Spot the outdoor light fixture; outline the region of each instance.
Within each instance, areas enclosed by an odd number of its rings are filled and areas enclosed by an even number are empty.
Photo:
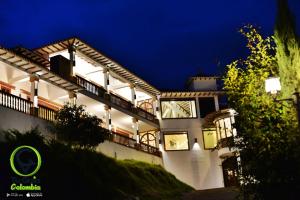
[[[194,138],[194,143],[192,149],[195,151],[199,152],[201,149],[201,148],[198,142],[198,138]]]
[[[281,89],[281,85],[280,82],[279,77],[271,77],[265,80],[265,88],[266,92],[272,94],[272,95],[276,95]],[[293,99],[295,98],[280,99],[282,100],[275,99],[276,102],[284,101],[288,101],[293,103],[293,104],[296,108],[297,111],[298,127],[300,130],[300,96],[299,91],[298,93],[296,88],[296,92],[292,94],[297,98]]]
[[[281,86],[280,81],[278,77],[270,77],[266,79],[265,82],[265,89],[267,93],[270,93],[274,95],[281,90]]]
[[[162,140],[160,138],[159,140],[159,144],[162,144]]]

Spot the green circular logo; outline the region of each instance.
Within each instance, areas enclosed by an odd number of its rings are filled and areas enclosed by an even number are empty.
[[[25,146],[20,146],[15,149],[12,153],[10,157],[10,164],[12,169],[17,175],[26,177],[31,176],[32,176],[37,173],[41,166],[41,157],[38,151],[33,147],[24,145]]]

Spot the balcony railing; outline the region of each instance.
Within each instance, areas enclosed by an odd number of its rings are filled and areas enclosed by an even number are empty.
[[[97,96],[104,98],[109,101],[113,104],[117,106],[132,112],[133,113],[157,124],[159,123],[154,114],[148,112],[143,109],[138,107],[136,108],[130,101],[126,100],[119,96],[113,93],[107,94],[105,89],[103,87],[89,81],[79,76],[76,76],[76,80],[77,84],[84,88],[89,92]]]
[[[110,93],[110,102],[114,104],[127,110],[132,110],[133,106],[134,105],[130,102],[114,94]]]
[[[136,140],[135,140],[132,138],[119,134],[115,132],[112,132],[111,137],[110,135],[110,140],[114,142],[115,143],[117,143],[128,147],[135,148]]]
[[[1,106],[13,109],[27,114],[31,114],[32,109],[33,105],[29,100],[23,99],[17,96],[7,93],[3,91],[0,91],[0,104]]]
[[[40,105],[38,109],[38,117],[49,121],[55,121],[55,117],[57,112],[54,110]]]
[[[153,121],[157,123],[158,123],[158,121],[155,116],[156,115],[152,115],[154,114],[148,112],[141,108],[137,107],[136,110],[136,114],[147,119],[151,121]]]
[[[137,145],[139,149],[139,150],[147,152],[151,154],[157,155],[157,156],[161,157],[161,153],[157,147],[153,147],[153,146],[140,142],[142,143],[137,144]]]
[[[98,96],[103,97],[106,92],[106,91],[103,87],[93,83],[79,76],[76,76],[76,80],[77,84],[84,88],[88,91]]]
[[[161,153],[158,148],[151,146],[147,144],[141,143],[137,143],[135,139],[127,137],[127,136],[122,135],[115,132],[112,132],[110,139],[112,142],[123,145],[127,147],[134,148],[134,149],[148,153],[161,157]]]
[[[39,106],[37,113],[33,112],[34,106],[33,108],[33,103],[30,101],[14,95],[7,93],[3,91],[0,91],[0,105],[23,113],[31,115],[35,115],[40,118],[45,119],[43,120],[54,121],[55,119],[55,117],[56,111],[49,108],[43,106]]]

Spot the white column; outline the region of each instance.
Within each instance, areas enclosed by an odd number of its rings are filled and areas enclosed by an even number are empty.
[[[158,106],[158,102],[157,97],[153,97],[153,114],[157,117]]]
[[[69,46],[68,50],[70,63],[70,71],[71,69],[70,74],[70,76],[75,76],[75,72],[74,67],[76,66],[75,63],[75,59],[76,47],[74,45],[70,45],[72,46]]]
[[[108,94],[109,92],[109,84],[110,86],[109,79],[109,70],[105,68],[103,71],[104,79],[104,87],[107,92]]]
[[[201,118],[200,113],[201,112],[200,108],[201,110],[199,102],[199,98],[197,95],[196,99],[195,104],[196,102],[196,107],[195,105],[197,112],[197,117],[200,119]]]
[[[160,135],[160,131],[158,129],[156,133],[155,131],[156,143],[156,147],[159,148]]]
[[[77,98],[77,94],[74,92],[73,91],[69,91],[68,93],[69,95],[69,103],[72,105],[76,105]]]
[[[31,100],[33,103],[33,115],[37,115],[38,113],[38,87],[39,79],[38,75],[34,74],[33,73],[30,77],[31,87]]]
[[[131,102],[134,106],[134,107],[138,106],[135,104],[137,104],[136,97],[136,89],[134,85],[132,84],[130,85],[131,93]]]
[[[215,106],[215,110],[218,111],[219,111],[219,104],[218,97],[216,94],[214,97]]]
[[[155,106],[156,111],[155,109],[156,117],[159,119],[161,119],[160,112],[160,108],[161,110],[160,105],[160,98],[159,94],[156,98],[156,108]]]
[[[110,106],[106,105],[105,105],[104,109],[105,107],[105,113],[106,111],[105,116],[106,123],[106,127],[111,133],[112,128],[111,117],[111,110]]]
[[[136,118],[132,118],[133,128],[134,134],[133,138],[135,139],[138,144],[139,142],[139,129],[138,120]]]

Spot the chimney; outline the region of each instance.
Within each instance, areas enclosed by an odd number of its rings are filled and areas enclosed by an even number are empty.
[[[70,60],[60,55],[56,55],[58,56],[51,57],[50,60],[50,71],[51,71],[68,80],[71,80],[73,76],[73,69],[72,71],[73,66]]]

